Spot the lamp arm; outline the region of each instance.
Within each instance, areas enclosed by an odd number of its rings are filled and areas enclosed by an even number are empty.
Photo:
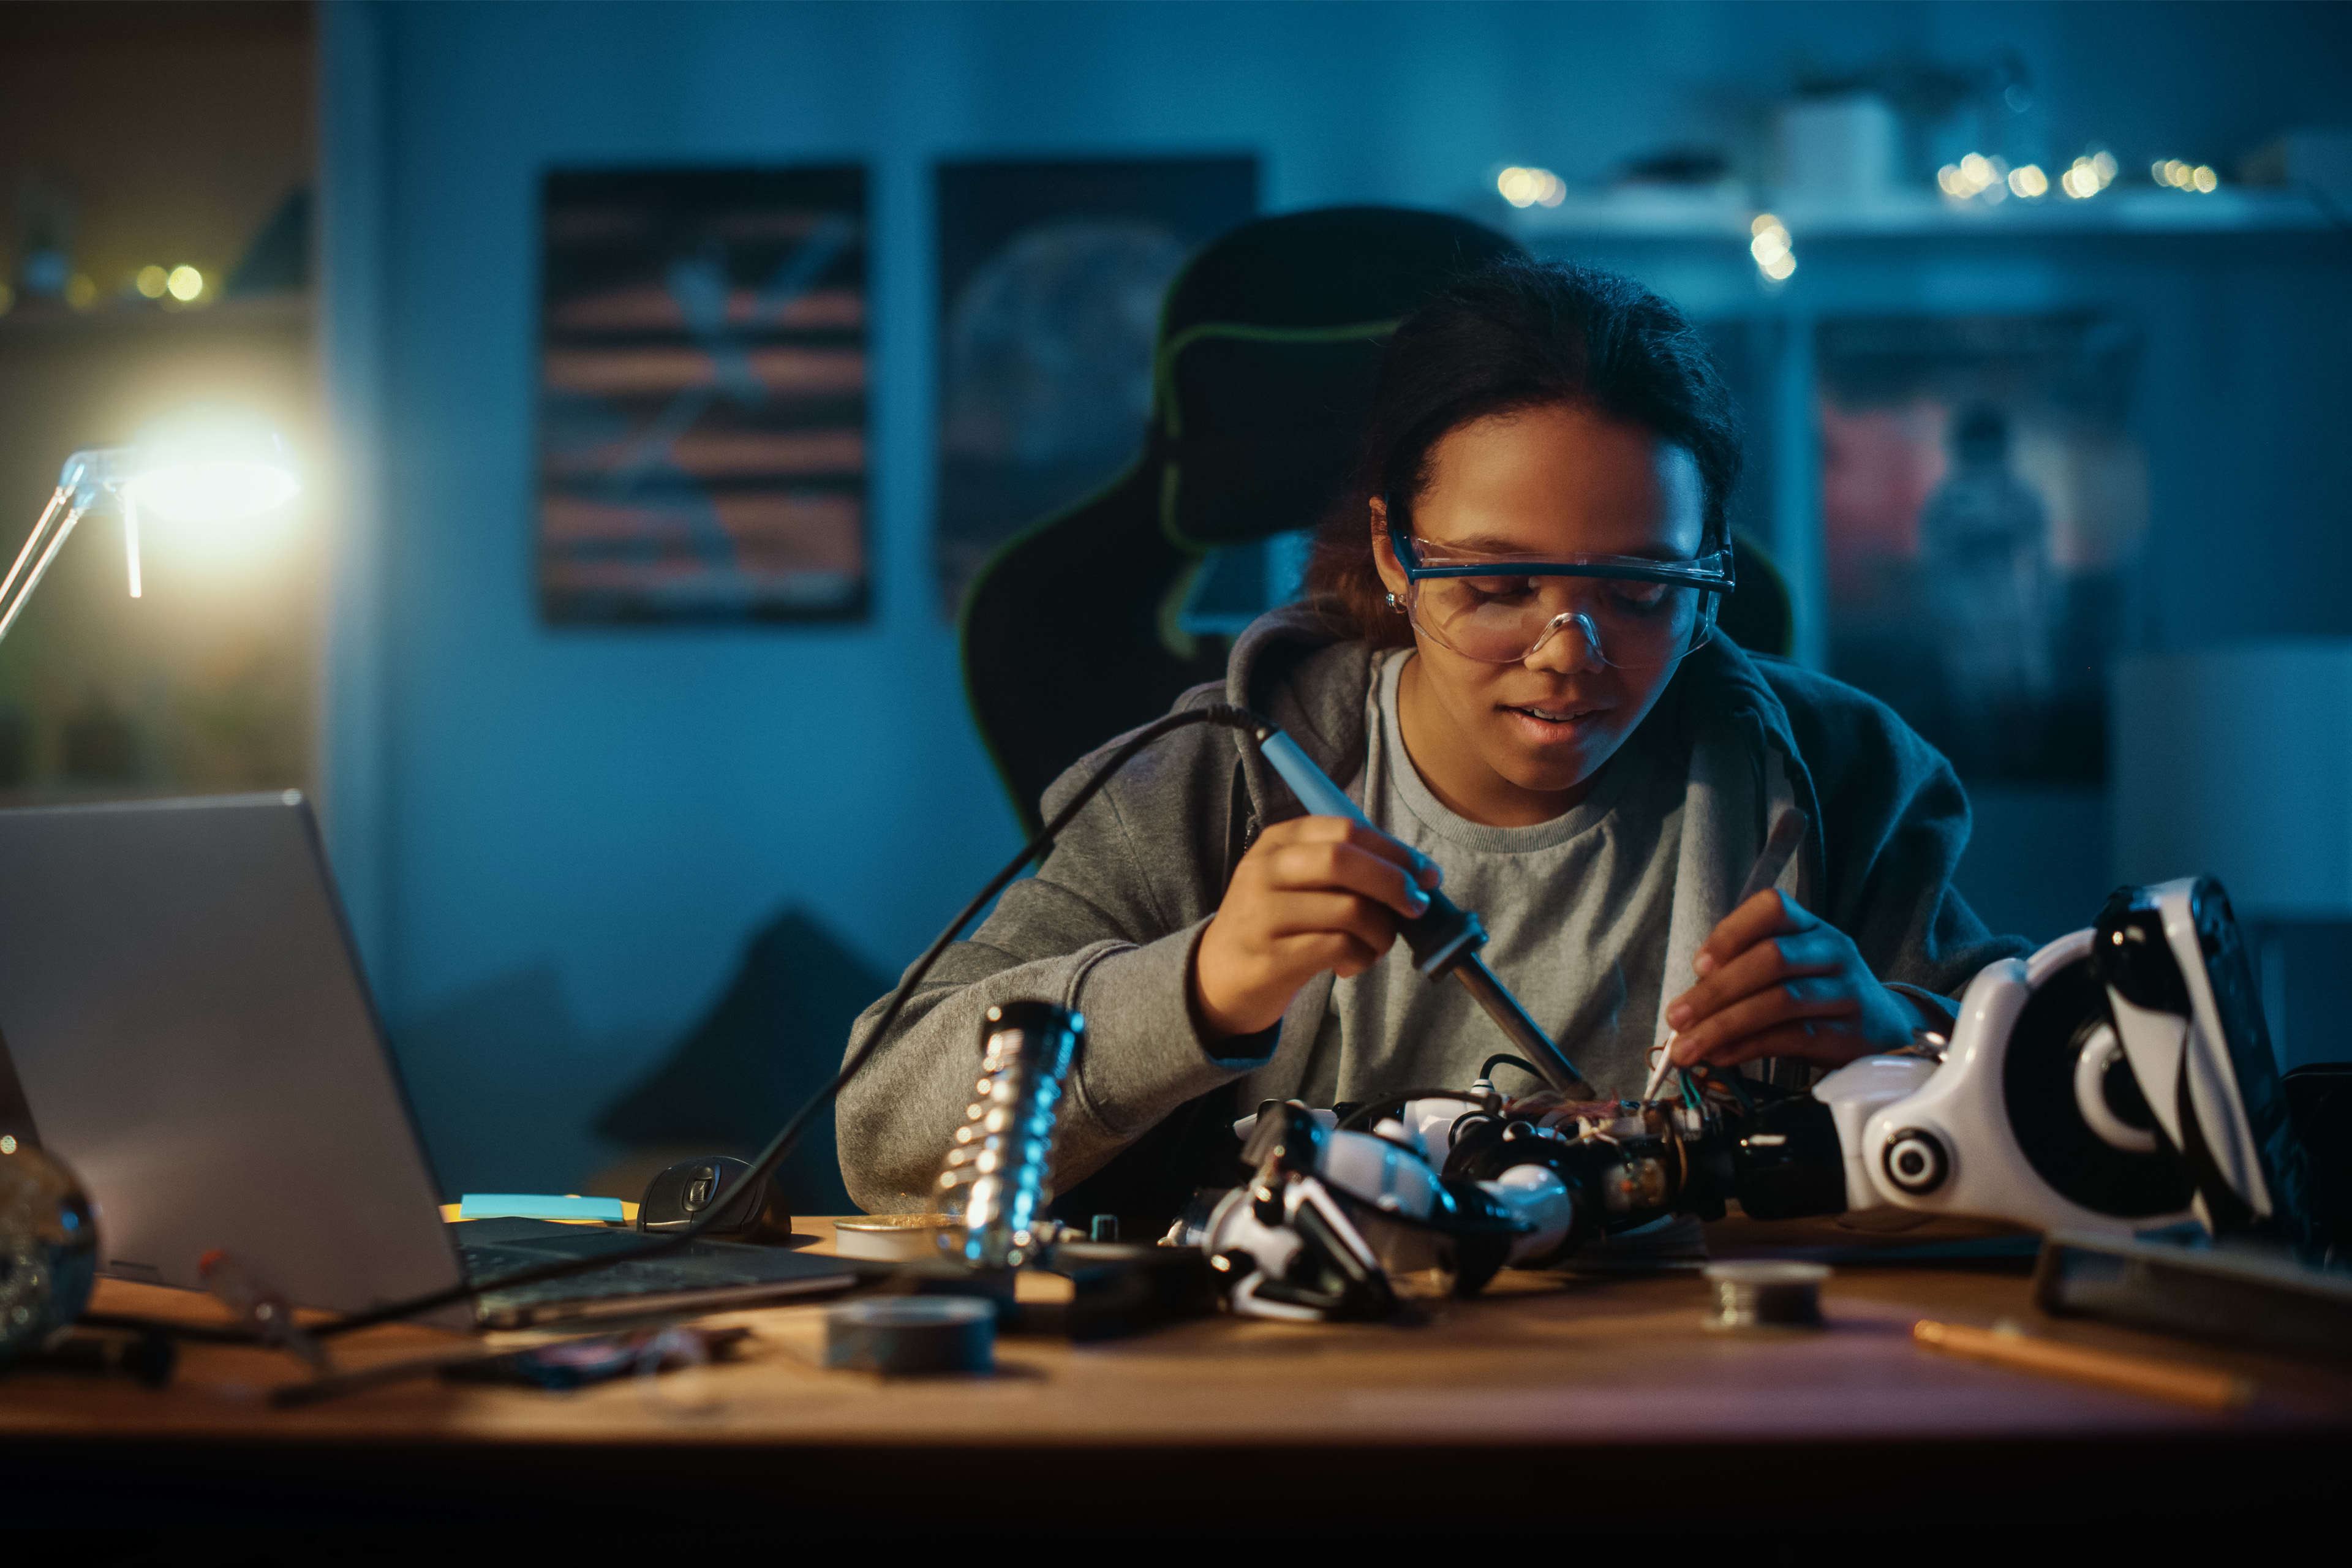
[[[0,607],[0,640],[5,637],[68,537],[89,508],[77,499],[56,527],[32,571],[12,598],[5,598],[5,607]],[[29,553],[40,531],[37,525],[35,537],[27,542],[25,552]],[[42,524],[46,525],[55,510],[54,505],[44,512]]]
[[[0,604],[5,604],[19,577],[37,549],[56,515],[71,500],[73,492],[70,487],[60,484],[52,496],[5,579],[0,579]]]
[[[0,639],[5,637],[63,545],[84,515],[110,495],[124,510],[131,597],[141,596],[136,508],[124,485],[131,471],[132,449],[126,447],[77,449],[63,464],[57,488],[5,578],[0,578]]]
[[[134,495],[127,489],[116,492],[122,513],[129,597],[136,599],[142,597],[142,585],[138,506]]]

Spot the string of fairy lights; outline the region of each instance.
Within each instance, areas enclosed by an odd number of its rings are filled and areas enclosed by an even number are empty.
[[[1998,155],[1972,152],[1937,171],[1937,186],[1948,206],[1994,205],[2011,199],[2036,204],[2054,195],[2063,201],[2090,201],[2107,190],[2116,181],[2121,166],[2110,150],[2094,144],[2054,175],[2036,163],[2011,164]],[[1748,249],[1763,282],[1773,287],[1785,283],[1798,269],[1793,238],[1788,226],[1772,212],[1758,213],[1750,223]],[[1510,164],[1495,176],[1497,194],[1513,208],[1558,208],[1566,201],[1570,188],[1561,177],[1546,167]],[[2210,195],[2221,189],[2221,180],[2211,165],[2164,158],[2150,164],[2150,181],[2155,185],[2196,195]]]

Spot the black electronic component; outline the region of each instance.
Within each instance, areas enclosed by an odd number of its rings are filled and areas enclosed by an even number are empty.
[[[1735,1192],[1744,1210],[1755,1219],[1778,1219],[1840,1213],[1848,1205],[1842,1149],[1831,1107],[1809,1094],[1797,1094],[1759,1106],[1737,1132],[1732,1150]]]

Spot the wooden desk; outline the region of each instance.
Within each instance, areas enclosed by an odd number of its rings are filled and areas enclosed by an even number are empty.
[[[1681,1515],[1742,1510],[1836,1479],[1845,1518],[1874,1497],[1910,1510],[1925,1477],[1969,1476],[2011,1497],[2056,1499],[2111,1482],[2143,1499],[2211,1481],[2216,1466],[2338,1464],[2352,1433],[2352,1368],[2294,1363],[2032,1312],[2022,1263],[1937,1267],[1900,1263],[1842,1266],[1824,1291],[1827,1331],[1780,1338],[1734,1338],[1703,1331],[1704,1285],[1693,1275],[1601,1279],[1510,1274],[1423,1327],[1287,1325],[1216,1318],[1107,1344],[1002,1339],[995,1378],[892,1381],[820,1369],[821,1306],[720,1314],[754,1331],[744,1355],[656,1400],[629,1381],[567,1394],[416,1381],[283,1411],[262,1403],[261,1391],[298,1375],[290,1360],[256,1348],[189,1343],[173,1386],[149,1392],[124,1379],[24,1371],[0,1380],[0,1490],[100,1501],[119,1519],[190,1509],[348,1521],[394,1508],[409,1523],[515,1500],[524,1488],[643,1496],[650,1484],[750,1489],[767,1502],[835,1508],[846,1492],[887,1497],[891,1520],[969,1508],[970,1493],[945,1481],[978,1470],[1051,1489],[1058,1510],[1161,1513],[1187,1499],[1228,1494],[1227,1514],[1360,1506],[1384,1518],[1458,1506],[1456,1488],[1591,1501],[1652,1497],[1669,1476]],[[2221,1415],[1937,1355],[1915,1347],[1908,1331],[1922,1315],[1984,1326],[2012,1316],[2038,1333],[2230,1369],[2255,1381],[2252,1405]],[[1822,1222],[1769,1226],[1734,1218],[1709,1232],[1717,1257],[1856,1241]],[[395,1325],[337,1341],[338,1358],[352,1365],[455,1342],[455,1336]],[[202,1317],[211,1304],[179,1292],[107,1281],[100,1310]],[[831,1225],[803,1222],[830,1248]]]

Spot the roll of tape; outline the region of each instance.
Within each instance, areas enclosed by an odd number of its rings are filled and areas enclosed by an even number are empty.
[[[967,1297],[921,1296],[873,1298],[838,1304],[826,1311],[826,1365],[893,1374],[948,1373],[987,1373],[993,1370],[994,1306],[989,1301]]]

